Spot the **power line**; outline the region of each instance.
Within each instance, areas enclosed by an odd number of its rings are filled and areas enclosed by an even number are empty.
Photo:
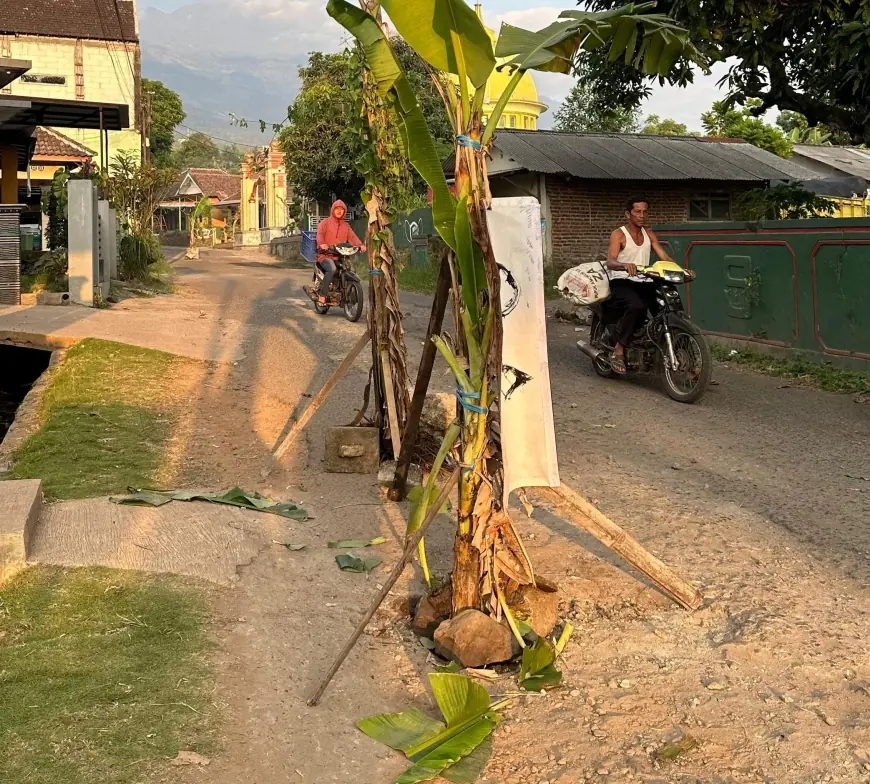
[[[228,140],[220,137],[217,137],[202,131],[179,123],[177,126],[186,130],[203,135],[212,140],[219,141],[236,146],[247,147],[253,149],[260,149],[266,145],[255,145]]]

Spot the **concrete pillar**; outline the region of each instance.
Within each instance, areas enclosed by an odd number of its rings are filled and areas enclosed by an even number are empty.
[[[283,229],[287,222],[287,197],[285,156],[276,140],[269,145],[266,164],[266,222],[268,228]]]
[[[68,181],[68,249],[70,298],[75,303],[93,306],[95,299],[95,288],[100,285],[98,262],[98,214],[96,189],[91,181],[82,179]]]
[[[18,204],[18,157],[17,152],[13,147],[0,147],[0,170],[2,170],[2,179],[0,179],[0,203],[5,204]]]
[[[107,200],[98,200],[98,211],[100,227],[100,257],[102,261],[100,279],[101,283],[108,283],[113,279],[117,279],[117,234],[118,234],[116,213]]]

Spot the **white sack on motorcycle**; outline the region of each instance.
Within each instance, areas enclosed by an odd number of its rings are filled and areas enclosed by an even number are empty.
[[[504,463],[505,501],[512,490],[532,486],[556,486],[560,485],[548,364],[540,207],[536,199],[530,197],[494,198],[492,208],[487,214],[495,259],[502,269],[501,300],[504,314],[502,359],[503,365],[501,412],[501,438]]]
[[[562,274],[557,282],[557,287],[564,296],[576,305],[587,306],[607,299],[610,293],[609,280],[605,267],[601,263],[591,262],[582,264],[569,269]]]

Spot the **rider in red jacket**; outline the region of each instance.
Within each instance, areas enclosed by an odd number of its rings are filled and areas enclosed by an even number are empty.
[[[336,271],[335,254],[329,252],[329,248],[344,243],[349,243],[360,248],[361,253],[366,251],[365,246],[356,235],[351,227],[346,221],[347,209],[345,203],[336,199],[331,208],[329,217],[319,223],[317,233],[318,261],[324,273],[324,277],[320,288],[319,305],[327,305],[327,297],[330,285]]]

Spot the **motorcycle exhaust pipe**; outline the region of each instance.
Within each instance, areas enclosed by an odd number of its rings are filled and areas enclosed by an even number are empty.
[[[605,352],[595,348],[589,343],[582,340],[578,340],[576,346],[577,344],[578,349],[586,355],[593,361],[598,360]]]

